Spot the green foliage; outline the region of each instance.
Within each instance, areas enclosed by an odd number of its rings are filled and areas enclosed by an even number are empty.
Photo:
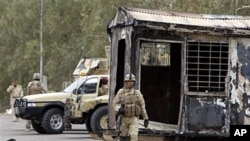
[[[43,33],[43,72],[48,78],[48,86],[49,90],[58,91],[62,90],[62,82],[67,81],[72,81],[72,74],[78,62],[81,57],[105,57],[104,46],[109,45],[109,41],[106,31],[107,25],[114,16],[119,6],[126,7],[132,7],[183,12],[213,14],[235,14],[237,8],[248,5],[248,0],[160,0],[73,0],[44,0]],[[2,111],[9,107],[9,96],[6,90],[12,78],[17,78],[26,92],[26,86],[31,79],[34,72],[39,72],[40,66],[40,18],[40,14],[41,0],[1,0],[0,3],[0,50],[0,55],[1,59],[0,64],[0,73],[1,71],[0,83],[1,87],[0,111]],[[240,15],[249,15],[249,9],[241,9],[236,12]]]

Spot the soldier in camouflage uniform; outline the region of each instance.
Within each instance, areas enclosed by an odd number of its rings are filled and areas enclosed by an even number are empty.
[[[98,96],[107,95],[108,93],[108,78],[107,77],[103,77],[100,81],[99,89],[98,92]]]
[[[22,97],[23,95],[23,91],[22,86],[17,83],[17,80],[13,80],[11,85],[9,85],[8,89],[7,87],[7,92],[10,93],[10,107],[11,105],[13,119],[11,120],[14,122],[18,120],[18,119],[15,115],[14,107],[14,103],[16,99]]]
[[[33,76],[33,80],[28,83],[27,90],[27,95],[39,94],[46,93],[48,92],[47,88],[44,84],[40,82],[40,74],[38,73],[34,73]],[[31,121],[29,120],[27,120],[26,125],[25,124],[26,129],[30,129],[31,127]]]
[[[46,93],[48,92],[47,88],[44,84],[40,82],[40,74],[38,73],[34,73],[33,78],[33,80],[28,83],[27,90],[27,95],[39,94]]]
[[[123,117],[121,121],[120,132],[119,137],[120,135],[120,141],[127,141],[130,137],[130,141],[138,141],[138,137],[139,115],[140,117],[141,114],[144,120],[144,125],[146,129],[148,125],[148,118],[147,113],[145,107],[145,102],[143,96],[140,91],[135,89],[134,87],[135,81],[136,83],[135,76],[132,74],[127,74],[125,77],[124,81],[125,83],[125,87],[119,90],[116,95],[113,101],[113,107],[116,113],[116,115],[123,115]],[[123,105],[123,106],[120,105],[124,104]],[[125,108],[120,108],[123,107]]]
[[[67,98],[65,103],[64,110],[64,119],[63,117],[64,121],[64,124],[65,130],[71,130],[72,128],[71,122],[69,116],[70,118],[70,112],[73,107],[74,109],[74,102],[72,98]]]

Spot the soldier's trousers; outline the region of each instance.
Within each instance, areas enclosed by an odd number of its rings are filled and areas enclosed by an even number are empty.
[[[131,137],[130,138],[130,141],[138,141],[138,132],[139,122],[139,118],[134,116],[130,117],[123,117],[122,120],[121,126],[120,128],[121,132],[120,136],[126,137],[127,136]]]
[[[12,111],[12,120],[15,121],[17,120],[17,117],[15,115],[15,110],[14,105],[16,98],[11,98],[10,100],[10,104]]]

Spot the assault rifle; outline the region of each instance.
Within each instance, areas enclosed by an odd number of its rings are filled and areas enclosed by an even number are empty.
[[[124,114],[125,106],[125,104],[121,103],[121,105],[120,109],[117,114],[118,118],[117,116],[116,127],[116,131],[118,134],[119,136],[120,132],[120,128]],[[123,112],[122,114],[121,110],[122,108]]]

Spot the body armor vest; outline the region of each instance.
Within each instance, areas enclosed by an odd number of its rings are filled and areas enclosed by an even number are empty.
[[[29,88],[29,94],[41,94],[42,92],[42,90],[40,82],[33,81],[35,82],[32,82]]]
[[[123,98],[122,99],[124,100],[122,100],[125,105],[125,112],[124,116],[129,116],[127,117],[134,116],[140,116],[141,112],[140,106],[138,104],[138,97],[136,93],[134,92],[136,91],[133,91],[129,92],[126,93],[125,91]]]

